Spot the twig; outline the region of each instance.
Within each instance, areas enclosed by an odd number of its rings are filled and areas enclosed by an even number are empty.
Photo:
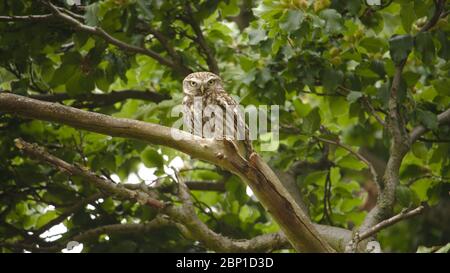
[[[395,224],[396,223],[405,219],[410,218],[417,215],[422,213],[425,208],[424,206],[420,206],[410,211],[404,210],[398,214],[377,224],[364,232],[359,234],[359,241],[361,241],[370,237],[377,233],[383,229],[384,229]]]
[[[361,98],[364,103],[364,104],[368,110],[377,121],[384,127],[386,126],[386,125],[383,119],[379,116],[377,112],[371,103],[369,98],[365,96],[364,96]]]
[[[439,20],[441,15],[444,11],[445,5],[446,0],[436,0],[435,3],[435,11],[433,15],[429,21],[421,28],[420,32],[424,32],[430,30]]]
[[[44,14],[40,15],[34,15],[14,16],[0,16],[0,22],[23,21],[26,22],[40,22],[38,21],[47,22],[55,17],[52,15],[54,14]]]
[[[324,216],[327,220],[328,224],[333,225],[333,223],[331,217],[332,213],[331,202],[331,184],[330,171],[328,171],[326,178],[324,189],[324,198],[323,202],[324,210],[323,209]]]
[[[347,145],[342,143],[338,140],[339,141],[336,141],[315,136],[314,138],[320,141],[338,146],[348,151],[356,157],[365,164],[367,165],[373,177],[374,181],[375,182],[380,186],[381,184],[378,177],[378,174],[371,162],[358,152],[353,150],[350,146]]]

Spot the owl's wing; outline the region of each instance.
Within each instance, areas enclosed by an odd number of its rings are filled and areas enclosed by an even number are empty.
[[[194,124],[193,119],[194,119],[193,114],[193,105],[191,100],[187,97],[186,96],[183,100],[182,104],[183,106],[183,123],[185,127],[184,128],[186,131],[192,134],[194,134],[194,130],[193,125]]]
[[[253,150],[251,145],[251,141],[249,135],[249,131],[248,127],[245,122],[245,114],[239,112],[240,110],[239,105],[228,93],[224,92],[220,92],[216,98],[216,103],[223,109],[224,113],[225,120],[226,109],[232,110],[234,114],[233,113],[233,118],[234,122],[230,124],[230,122],[225,122],[224,133],[225,134],[230,131],[227,130],[232,130],[231,132],[234,132],[234,139],[237,139],[238,135],[238,130],[240,129],[244,135],[243,134],[244,139],[243,140],[245,147],[246,153],[244,154],[249,155]],[[233,126],[233,128],[229,127]]]

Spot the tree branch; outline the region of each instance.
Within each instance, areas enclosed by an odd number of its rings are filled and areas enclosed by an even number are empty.
[[[196,41],[206,56],[206,61],[208,65],[209,70],[214,73],[218,75],[220,73],[217,62],[214,56],[214,54],[210,47],[208,45],[204,37],[201,29],[199,25],[194,18],[192,9],[189,3],[186,4],[187,17],[184,18],[189,25],[191,25],[192,29],[193,29],[196,36]]]
[[[34,15],[14,16],[0,16],[0,22],[12,22],[16,21],[21,22],[49,22],[54,18],[53,14],[44,14],[42,15]]]
[[[44,94],[31,95],[28,97],[35,99],[52,102],[61,102],[65,100],[69,100],[73,99],[77,101],[71,106],[78,108],[93,108],[106,106],[114,104],[117,102],[123,101],[129,99],[136,99],[154,102],[158,103],[164,100],[170,99],[169,95],[159,93],[152,91],[126,90],[122,91],[113,91],[109,93],[101,94],[88,94],[74,97],[70,97],[68,93]]]
[[[407,219],[422,213],[425,208],[424,206],[420,206],[410,211],[404,210],[398,214],[377,224],[359,235],[359,240],[361,241],[370,237],[374,235],[383,229],[384,229],[395,224],[400,221]]]
[[[57,168],[66,174],[79,176],[92,183],[98,188],[114,194],[122,198],[135,200],[142,204],[146,204],[159,209],[163,208],[164,204],[160,201],[155,199],[144,193],[137,193],[134,191],[129,190],[93,173],[88,170],[78,166],[72,165],[50,154],[36,144],[31,144],[20,139],[15,139],[15,146],[28,155],[39,160],[47,163]]]
[[[50,8],[54,16],[60,19],[68,24],[73,26],[77,30],[92,34],[102,38],[109,43],[114,45],[123,50],[134,53],[138,53],[146,55],[156,60],[161,64],[169,67],[183,75],[188,75],[191,71],[182,66],[180,66],[176,63],[163,57],[157,53],[152,50],[145,48],[132,45],[124,42],[115,38],[109,34],[104,30],[98,26],[94,27],[89,26],[82,23],[68,14],[61,11],[58,7],[54,5],[49,1],[44,1],[44,5],[45,4]]]
[[[185,181],[186,184],[190,190],[206,191],[210,191],[225,192],[225,184],[221,181]],[[166,190],[164,186],[158,187],[150,187],[146,185],[138,184],[131,184],[125,183],[124,186],[130,189],[136,190],[140,190],[144,189],[147,191],[155,190],[155,189],[159,190],[163,192]],[[171,189],[170,185],[169,186]]]
[[[64,210],[59,216],[52,220],[47,223],[34,232],[34,234],[40,234],[52,227],[60,223],[77,211],[79,210],[88,204],[89,204],[95,201],[103,196],[103,194],[101,193],[96,193],[84,199],[70,207]]]
[[[430,30],[439,20],[444,11],[445,7],[445,4],[446,0],[436,0],[435,3],[435,11],[433,15],[427,23],[422,27],[420,31],[423,32]]]

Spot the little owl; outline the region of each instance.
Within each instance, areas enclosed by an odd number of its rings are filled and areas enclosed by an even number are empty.
[[[196,72],[188,75],[183,81],[183,91],[184,95],[183,102],[184,110],[183,114],[185,126],[190,133],[203,137],[210,137],[204,128],[208,128],[216,133],[213,137],[221,139],[233,139],[246,158],[252,152],[252,148],[248,130],[242,110],[240,110],[239,105],[223,88],[223,82],[221,78],[213,73],[209,72]],[[220,136],[214,131],[218,128],[218,124],[222,124],[222,128],[218,130]]]

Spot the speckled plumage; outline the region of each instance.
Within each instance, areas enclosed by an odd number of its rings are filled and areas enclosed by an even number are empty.
[[[249,139],[248,129],[244,120],[237,114],[239,104],[227,93],[223,87],[223,82],[221,78],[213,73],[209,72],[196,72],[188,75],[183,81],[183,92],[185,95],[183,99],[184,113],[184,122],[190,133],[196,134],[204,137],[203,132],[194,132],[194,106],[199,106],[194,104],[194,99],[197,97],[201,97],[201,111],[204,111],[207,106],[212,105],[217,105],[222,109],[223,113],[222,121],[226,120],[225,114],[227,107],[231,107],[234,113],[234,124],[231,125],[236,131],[239,125],[245,130],[245,140],[241,141],[238,141],[238,144],[243,142],[246,152],[245,154],[249,154],[252,150],[251,143]],[[202,119],[202,126],[215,116],[210,117],[212,118],[204,117]],[[225,135],[226,130],[226,126],[230,126],[230,124],[224,124],[223,130]]]

